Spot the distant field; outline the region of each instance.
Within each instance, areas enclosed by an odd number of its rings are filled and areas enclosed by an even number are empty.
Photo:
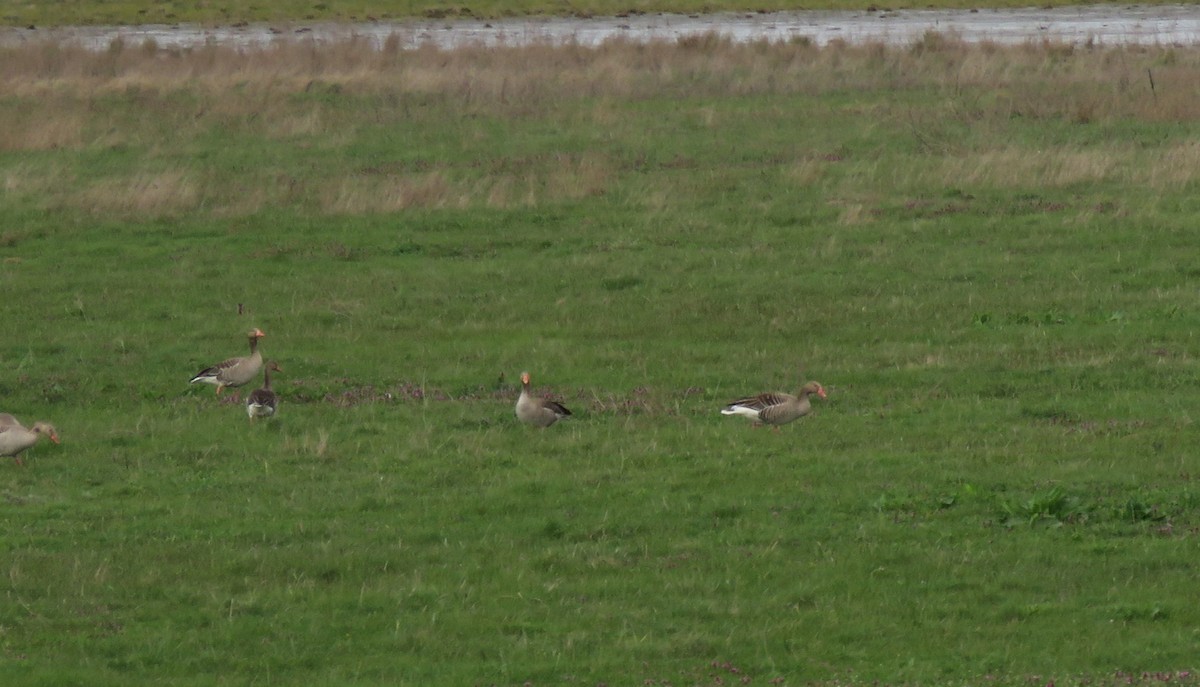
[[[239,53],[214,46],[182,51],[118,43],[98,55],[52,43],[0,53],[0,272],[6,324],[0,343],[0,411],[55,422],[64,441],[32,448],[23,467],[0,461],[0,684],[609,685],[1194,685],[1200,647],[1196,562],[1199,553],[1200,257],[1195,247],[1200,214],[1200,52],[1174,48],[968,47],[934,33],[910,47],[732,44],[712,38],[657,45],[442,51],[290,44]],[[186,382],[200,368],[244,351],[249,328],[262,327],[266,355],[280,359],[281,418],[251,427],[239,405]],[[747,392],[794,389],[809,378],[830,390],[814,415],[773,433],[718,414],[721,404]],[[576,416],[543,432],[516,425],[512,411],[522,369]]]
[[[108,0],[104,2],[0,0],[0,25],[21,26],[49,26],[99,24],[131,24],[191,22],[221,24],[270,21],[362,21],[413,18],[494,18],[534,15],[565,16],[611,16],[632,13],[700,13],[728,11],[761,12],[802,9],[864,10],[870,7],[898,9],[1028,7],[1070,6],[1081,4],[1070,0],[1050,0],[1034,3],[1029,0],[993,0],[987,3],[968,0],[928,0],[872,3],[861,0],[821,0],[799,3],[782,0],[765,0],[754,2],[719,0],[700,2],[693,0],[485,0],[478,2],[447,2],[440,0],[394,0],[390,2],[355,0],[328,2],[309,0],[275,0],[257,3],[203,0],[194,2],[132,0]],[[1170,4],[1153,0],[1139,4]]]

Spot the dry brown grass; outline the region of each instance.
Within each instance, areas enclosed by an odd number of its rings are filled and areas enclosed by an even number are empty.
[[[1050,187],[1061,187],[1075,184],[1125,180],[1127,170],[1122,168],[1122,162],[1129,159],[1128,148],[1124,146],[1114,146],[1109,148],[1080,150],[1061,148],[1035,150],[1008,148],[987,151],[968,160],[961,158],[947,158],[942,166],[943,182],[947,184],[983,184],[1004,188],[1014,188],[1032,179],[1041,179]]]
[[[329,187],[323,190],[321,205],[329,211],[338,214],[362,214],[392,212],[413,208],[460,208],[468,205],[469,198],[466,190],[456,187],[441,170],[428,173],[415,175],[390,177],[381,179],[361,177],[346,178],[330,182]]]
[[[50,117],[42,116],[44,111],[31,110],[6,113],[3,119],[5,124],[0,130],[0,152],[13,151],[40,151],[64,148],[76,148],[82,145],[85,139],[84,130],[87,121],[83,113],[76,111],[67,111]]]
[[[441,167],[370,174],[334,174],[299,182],[265,166],[235,188],[218,175],[183,169],[169,151],[186,146],[215,130],[334,150],[354,139],[356,128],[418,118],[428,111],[515,121],[538,120],[566,110],[578,118],[571,127],[622,127],[625,109],[643,101],[680,100],[699,128],[716,130],[729,125],[730,111],[716,106],[738,96],[821,97],[844,93],[859,94],[852,117],[907,134],[918,143],[916,174],[898,179],[887,165],[858,161],[857,183],[1020,186],[1033,177],[1049,187],[1098,182],[1183,185],[1195,182],[1200,154],[1194,144],[1180,143],[1156,155],[1123,143],[1030,150],[1002,134],[1017,122],[1109,123],[1123,121],[1162,123],[1200,121],[1200,51],[1165,47],[1074,47],[1039,42],[1013,47],[965,44],[951,36],[931,34],[910,46],[736,43],[713,36],[690,38],[677,44],[612,41],[596,48],[536,45],[516,48],[400,51],[395,40],[378,49],[358,38],[327,46],[293,39],[256,50],[206,46],[187,50],[118,43],[98,53],[70,44],[42,43],[0,51],[0,102],[6,125],[0,133],[0,152],[83,151],[127,147],[147,150],[169,162],[81,182],[77,188],[61,188],[55,204],[117,215],[176,214],[203,206],[223,215],[254,212],[268,206],[300,203],[331,213],[389,212],[411,208],[510,207],[606,195],[630,165],[602,149],[510,159],[469,174]],[[803,187],[827,183],[832,160],[810,153],[776,160],[790,183]],[[9,193],[46,192],[46,173],[6,169],[2,180]],[[842,220],[849,225],[871,221],[865,207],[852,202],[843,207]],[[652,204],[669,190],[637,189]],[[348,109],[346,97],[368,104]]]
[[[512,169],[498,170],[483,181],[456,179],[445,168],[414,174],[386,174],[358,175],[328,181],[320,194],[320,206],[329,212],[340,214],[362,214],[394,212],[414,208],[464,208],[481,203],[493,208],[532,206],[551,199],[577,199],[604,194],[617,172],[614,165],[604,154],[588,154],[583,156],[557,155],[523,161]]]
[[[199,199],[198,187],[184,170],[169,170],[161,172],[144,172],[125,178],[100,178],[71,193],[62,195],[68,203],[84,211],[118,217],[155,216],[175,216],[194,209]]]
[[[107,51],[95,52],[67,43],[35,43],[0,53],[0,96],[84,98],[136,89],[162,94],[183,89],[217,93],[294,94],[320,88],[349,93],[428,94],[455,100],[463,105],[529,107],[546,100],[593,98],[636,99],[675,93],[692,96],[808,93],[817,95],[836,90],[866,90],[922,86],[947,92],[983,87],[1002,93],[1010,112],[1030,116],[1077,116],[1081,110],[1094,110],[1092,116],[1133,116],[1185,120],[1200,115],[1194,76],[1200,63],[1198,51],[1165,47],[1083,48],[1036,42],[1017,47],[967,44],[945,35],[931,34],[909,47],[837,43],[821,48],[808,44],[737,43],[713,36],[689,38],[679,42],[642,44],[615,40],[598,47],[536,45],[501,49],[467,48],[449,52],[428,46],[412,51],[376,48],[361,38],[327,46],[293,39],[255,50],[207,46],[189,49],[163,49],[151,43],[134,47],[117,42]],[[312,131],[315,112],[294,113],[299,131]],[[238,98],[242,107],[262,105],[254,97]],[[1148,74],[1152,73],[1156,88],[1152,94]]]

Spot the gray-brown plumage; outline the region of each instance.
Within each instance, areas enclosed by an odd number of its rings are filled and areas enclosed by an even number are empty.
[[[42,421],[35,422],[31,428],[26,428],[9,413],[0,414],[0,456],[13,457],[17,465],[24,465],[20,455],[23,451],[33,446],[41,436],[46,436],[54,443],[61,443],[56,430],[50,423]]]
[[[275,361],[268,361],[264,367],[264,382],[262,387],[251,392],[247,398],[246,409],[251,422],[258,417],[271,417],[276,413],[278,402],[278,395],[271,389],[271,371],[282,372],[282,370]]]
[[[826,393],[821,384],[811,380],[803,386],[796,395],[779,392],[770,392],[740,399],[729,404],[720,411],[725,415],[739,415],[751,419],[756,425],[765,424],[777,427],[793,421],[810,413],[812,409],[810,397],[814,393],[822,399],[826,398]]]
[[[524,371],[521,375],[522,390],[516,404],[515,410],[517,418],[524,423],[544,428],[553,424],[559,420],[572,414],[568,409],[559,403],[551,400],[535,397],[530,394],[530,374]]]
[[[263,360],[261,353],[258,349],[258,341],[266,335],[259,329],[255,328],[249,334],[250,355],[246,356],[231,358],[221,362],[198,373],[191,379],[190,383],[204,382],[216,385],[216,392],[219,396],[225,387],[239,387],[255,379],[262,368]]]

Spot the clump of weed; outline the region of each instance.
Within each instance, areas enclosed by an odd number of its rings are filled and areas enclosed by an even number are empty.
[[[1086,522],[1090,514],[1090,509],[1077,497],[1056,486],[1041,492],[1022,498],[1004,499],[1000,504],[1000,522],[1009,527],[1017,525],[1042,526],[1060,526]]]

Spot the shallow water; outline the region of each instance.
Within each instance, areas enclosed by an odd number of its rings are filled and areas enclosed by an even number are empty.
[[[1196,45],[1200,40],[1200,6],[1116,6],[1108,5],[1049,9],[985,10],[804,11],[755,14],[668,15],[664,14],[598,18],[528,18],[493,21],[423,20],[345,24],[327,23],[209,27],[190,25],[150,25],[131,27],[80,27],[49,29],[0,29],[0,45],[7,46],[45,39],[74,41],[93,49],[105,49],[116,37],[134,45],[151,39],[163,47],[189,47],[213,42],[241,47],[261,47],[278,41],[303,40],[326,42],[356,36],[379,46],[393,34],[401,47],[409,50],[429,43],[444,48],[468,46],[516,46],[536,43],[593,45],[615,38],[638,41],[673,40],[713,32],[737,41],[766,39],[771,41],[808,40],[820,45],[835,40],[908,44],[930,31],[951,33],[968,42],[990,41],[1007,44],[1046,40],[1074,43]]]

